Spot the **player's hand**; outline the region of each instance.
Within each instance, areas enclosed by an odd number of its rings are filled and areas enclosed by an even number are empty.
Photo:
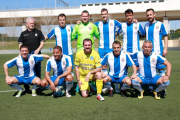
[[[34,53],[34,54],[38,54],[39,52],[39,50],[35,50]]]
[[[82,22],[79,20],[78,19],[77,24],[80,24]]]
[[[102,77],[104,78],[108,75],[107,74],[102,73]]]
[[[51,90],[55,92],[56,91],[55,86],[54,84],[50,84],[50,86]]]
[[[135,79],[137,76],[138,75],[134,74],[131,76],[131,79]]]
[[[90,77],[91,73],[88,73],[85,78],[85,81],[88,82]]]
[[[7,76],[6,79],[5,79],[7,84],[11,84],[10,81],[10,76]]]
[[[169,76],[165,75],[166,76],[162,76],[163,82],[163,83],[169,81]]]
[[[138,23],[138,20],[137,19],[133,19],[134,24],[135,23]]]
[[[58,77],[57,77],[54,83],[55,87],[59,85],[58,84],[60,78]]]
[[[163,56],[166,56],[167,54],[167,50],[163,50]]]
[[[79,79],[78,83],[80,87],[82,83],[83,86],[84,85]]]

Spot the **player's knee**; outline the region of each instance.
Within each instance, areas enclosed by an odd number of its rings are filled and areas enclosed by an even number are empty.
[[[41,86],[44,87],[46,86],[46,81],[44,80],[41,81]]]
[[[37,80],[36,84],[39,86],[41,86],[41,80]]]
[[[82,94],[83,99],[84,98],[87,98],[89,96],[86,94]]]
[[[66,81],[71,82],[73,81],[73,76],[72,75],[68,75],[67,77],[66,75]]]
[[[97,72],[96,75],[95,73],[96,79],[102,79],[102,75],[101,72]]]
[[[131,80],[127,80],[126,83],[129,87],[131,84]]]

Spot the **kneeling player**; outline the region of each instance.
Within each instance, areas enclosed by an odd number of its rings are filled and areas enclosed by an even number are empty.
[[[43,56],[45,58],[50,58],[50,56],[46,55],[41,55],[29,54],[29,51],[27,46],[25,45],[21,45],[20,50],[20,55],[17,57],[9,61],[4,64],[4,70],[6,78],[6,83],[11,87],[18,90],[19,91],[16,97],[20,97],[22,92],[22,88],[19,86],[17,85],[26,84],[32,84],[40,86],[41,85],[41,81],[40,78],[35,75],[34,68],[36,62],[39,62],[43,60]],[[8,72],[8,68],[15,66],[16,64],[19,73],[20,74],[12,77],[9,76]],[[32,96],[36,96],[36,89],[39,87],[35,86],[34,86],[32,90]]]
[[[141,99],[143,98],[143,93],[144,91],[141,86],[144,85],[155,86],[156,88],[154,92],[155,97],[156,99],[160,99],[160,93],[161,91],[166,89],[166,87],[170,84],[169,77],[170,79],[171,69],[171,64],[163,57],[155,53],[151,52],[153,47],[152,46],[152,42],[148,40],[146,40],[145,42],[144,40],[143,47],[142,45],[143,50],[142,52],[138,52],[132,55],[138,60],[140,73],[137,78],[135,78],[132,82],[133,87],[139,91],[139,95],[138,98]],[[157,63],[159,63],[163,64],[167,66],[167,75],[163,76],[159,75],[158,76],[156,71],[157,67]]]
[[[94,50],[92,50],[92,43],[91,39],[84,39],[83,44],[84,50],[79,51],[76,55],[75,62],[75,67],[77,80],[83,97],[88,97],[90,88],[89,87],[89,80],[96,81],[97,93],[97,99],[100,100],[104,100],[104,99],[101,95],[101,93],[103,85],[103,81],[101,71],[100,57],[98,53]]]
[[[114,41],[112,46],[113,48],[113,52],[108,53],[103,59],[101,63],[103,65],[105,65],[107,63],[109,64],[109,68],[110,70],[108,75],[103,74],[104,79],[103,80],[105,84],[110,81],[110,82],[115,83],[120,83],[122,85],[121,88],[121,92],[120,92],[122,97],[126,97],[126,89],[128,89],[131,85],[131,80],[137,77],[136,74],[136,66],[135,66],[133,61],[129,55],[123,51],[121,51],[121,45],[119,41]],[[133,74],[130,79],[127,75],[127,68],[130,66],[132,66],[133,70]],[[113,95],[113,91],[110,91],[109,93],[109,97],[112,97]],[[110,85],[106,85],[106,87],[111,87]]]
[[[73,87],[73,76],[71,74],[72,68],[72,64],[70,56],[69,56],[62,54],[62,48],[59,46],[55,46],[53,49],[53,57],[50,58],[47,62],[46,68],[45,77],[42,81],[41,86],[43,87],[47,86],[55,93],[56,90],[55,87],[65,85],[66,83],[66,97],[70,98],[71,96],[70,92],[69,94],[70,89]],[[53,76],[50,77],[50,73],[52,67],[53,71]],[[48,86],[49,85],[51,86]]]

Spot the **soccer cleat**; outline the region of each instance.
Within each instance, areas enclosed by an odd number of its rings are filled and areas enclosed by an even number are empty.
[[[101,94],[97,94],[97,99],[101,101],[104,101],[105,100],[102,96]]]
[[[105,88],[105,86],[102,90],[103,93],[105,94],[108,89],[109,88]]]
[[[66,92],[66,97],[69,98],[71,97],[71,95],[69,91],[67,89]]]
[[[109,94],[108,97],[113,97],[113,89],[111,90],[109,90]]]
[[[121,90],[120,94],[121,94],[122,97],[126,97],[126,90]]]
[[[76,92],[79,92],[80,90],[78,83],[76,87]]]
[[[117,88],[115,88],[115,93],[119,94],[120,92],[121,91]]]
[[[32,96],[35,96],[33,97],[37,96],[36,91],[35,89],[32,89]]]
[[[140,91],[142,92],[139,91],[139,93],[138,98],[140,99],[144,98],[143,97],[144,90]]]
[[[153,91],[155,92],[153,92],[155,96],[155,99],[159,100],[160,98],[161,100],[160,93],[160,92]]]
[[[22,93],[22,90],[21,90],[19,91],[18,91],[17,95],[14,97],[20,97]]]
[[[162,90],[160,93],[162,97],[166,96],[167,94],[166,95],[166,90]]]

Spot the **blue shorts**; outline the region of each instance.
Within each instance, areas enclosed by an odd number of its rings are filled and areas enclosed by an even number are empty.
[[[142,81],[142,85],[155,86],[156,86],[156,84],[159,79],[160,78],[163,76],[159,75],[154,76],[156,77],[150,78],[146,78],[140,74],[138,75],[137,75]]]
[[[59,86],[65,85],[64,81],[65,77],[64,77],[60,78],[60,79],[58,83],[58,87]],[[54,82],[52,83],[54,83],[57,77],[57,76],[54,75],[49,78]]]
[[[103,59],[106,54],[113,51],[113,49],[105,48],[107,49],[99,48],[98,47],[98,52],[100,56],[101,59]]]
[[[134,58],[133,55],[130,55],[136,66],[139,67],[139,64],[137,58]]]
[[[19,83],[19,85],[25,84],[29,84],[32,85],[32,82],[35,77],[38,77],[36,76],[29,77],[25,77],[17,75],[13,77],[16,77]]]
[[[118,83],[122,84],[122,80],[126,77],[127,77],[127,75],[123,75],[123,76],[119,78],[115,78],[115,77],[108,74],[111,78],[113,80],[111,81],[114,85],[114,83]]]

